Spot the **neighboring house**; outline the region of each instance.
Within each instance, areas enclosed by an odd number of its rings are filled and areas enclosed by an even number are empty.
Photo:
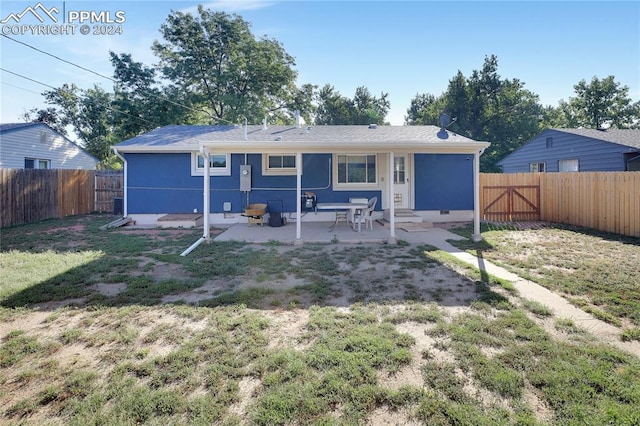
[[[304,221],[327,220],[329,212],[305,212],[301,196],[308,192],[314,193],[318,203],[346,202],[352,197],[378,198],[377,211],[384,210],[393,218],[398,209],[412,210],[421,218],[432,221],[472,220],[477,212],[478,158],[490,143],[472,140],[433,126],[270,126],[201,126],[173,125],[160,128],[118,144],[112,148],[125,161],[125,190],[124,213],[138,222],[152,224],[163,214],[176,213],[209,212],[203,220],[218,223],[233,223],[248,220],[240,215],[247,204],[281,200],[291,221],[304,214]]]
[[[582,171],[640,171],[640,130],[636,129],[547,129],[497,163],[505,173],[528,172],[559,172]]]
[[[79,146],[44,123],[12,123],[0,125],[0,168],[63,169],[96,169],[98,160]]]

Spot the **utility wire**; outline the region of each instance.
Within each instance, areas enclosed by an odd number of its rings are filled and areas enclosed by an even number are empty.
[[[16,76],[50,88],[56,90],[61,90],[50,85],[31,78],[11,71],[4,68],[0,67],[0,70]],[[148,120],[138,116],[133,115],[106,105],[104,108],[112,112],[123,114],[128,116],[145,122],[154,126],[157,126],[157,123]]]
[[[23,87],[14,85],[6,82],[4,81],[0,82],[5,85],[9,86],[29,92],[34,94],[41,95],[41,93],[33,91]]]
[[[120,84],[117,80],[111,77],[107,76],[77,64],[45,51],[26,43],[13,38],[2,33],[2,36],[12,41],[34,50],[38,52],[78,68],[96,75],[100,77],[111,81],[117,84]],[[173,101],[160,95],[148,94],[148,95],[165,101],[173,105],[181,107],[197,113],[205,112],[203,110],[199,110]],[[230,121],[212,116],[210,113],[207,113],[213,120],[225,122],[231,124],[237,124]]]

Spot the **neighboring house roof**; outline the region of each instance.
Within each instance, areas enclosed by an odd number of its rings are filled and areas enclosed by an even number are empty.
[[[294,126],[271,126],[266,129],[260,126],[232,126],[169,125],[122,142],[114,147],[121,152],[150,152],[198,150],[200,146],[246,149],[268,149],[280,147],[284,149],[327,149],[340,147],[363,148],[385,147],[403,145],[407,148],[419,146],[484,149],[489,146],[489,142],[479,142],[441,129],[435,126],[381,126],[349,125],[303,126],[299,128]]]
[[[54,129],[50,126],[45,123],[41,122],[30,122],[28,123],[4,123],[0,124],[0,135],[22,130],[28,129],[28,128],[41,126],[46,128],[50,131],[58,135],[62,138],[67,142],[73,145],[79,149],[85,154],[93,159],[97,163],[99,163],[99,160],[80,145]]]
[[[636,148],[640,148],[640,129],[608,129],[604,130],[592,129],[573,129],[553,128],[554,131],[569,133],[581,136],[617,144]]]
[[[518,153],[522,148],[540,139],[540,137],[546,133],[555,132],[565,133],[619,145],[640,149],[640,129],[608,129],[604,130],[594,129],[578,129],[556,128],[550,128],[543,131],[502,159],[496,163],[501,166],[514,155]]]
[[[0,134],[3,133],[24,128],[30,127],[41,124],[43,123],[3,123],[5,124],[0,124]]]

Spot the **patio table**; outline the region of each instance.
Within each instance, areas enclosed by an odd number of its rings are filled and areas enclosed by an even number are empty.
[[[333,203],[317,203],[316,209],[321,210],[335,210],[335,221],[329,229],[330,233],[334,229],[338,222],[339,216],[339,212],[344,211],[351,211],[355,214],[359,210],[367,208],[367,203],[360,203],[338,202]],[[358,223],[358,228],[356,231],[355,226],[351,228],[356,232],[360,232],[360,223]]]

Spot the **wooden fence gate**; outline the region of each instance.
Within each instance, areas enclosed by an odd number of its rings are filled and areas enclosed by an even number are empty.
[[[114,208],[114,199],[123,197],[123,182],[124,180],[122,171],[102,170],[95,170],[95,212],[112,212]]]
[[[541,219],[540,208],[540,185],[509,185],[507,186],[483,186],[483,193],[484,207],[482,212],[483,220],[492,221],[537,221]]]

